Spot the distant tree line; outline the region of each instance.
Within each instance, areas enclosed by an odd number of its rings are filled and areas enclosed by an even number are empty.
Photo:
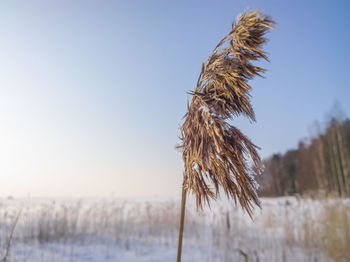
[[[283,154],[275,154],[264,161],[264,173],[257,178],[260,185],[260,196],[279,196],[300,194],[301,195],[313,196],[317,195],[346,197],[350,196],[350,119],[343,119],[338,115],[330,118],[324,132],[320,132],[315,136],[308,139],[308,142],[303,141],[299,142],[298,148],[294,150],[290,150]]]

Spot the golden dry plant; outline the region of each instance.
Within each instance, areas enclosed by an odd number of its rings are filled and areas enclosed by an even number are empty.
[[[266,53],[261,48],[268,41],[265,37],[266,32],[273,28],[275,23],[270,17],[258,10],[240,15],[236,23],[232,25],[232,29],[218,44],[207,61],[203,65],[195,89],[192,93],[192,100],[188,107],[184,122],[181,128],[181,148],[184,165],[184,182],[183,186],[185,191],[194,193],[198,209],[203,207],[203,202],[210,204],[210,200],[218,197],[221,189],[245,210],[251,217],[254,204],[260,206],[256,191],[257,187],[253,176],[261,172],[262,164],[255,145],[241,132],[230,123],[235,116],[243,115],[255,122],[255,116],[250,100],[250,94],[251,87],[247,82],[255,76],[260,76],[266,70],[252,64],[252,61],[263,59],[268,60]]]

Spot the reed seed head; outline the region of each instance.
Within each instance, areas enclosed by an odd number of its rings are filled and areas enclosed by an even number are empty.
[[[267,40],[264,36],[266,32],[274,26],[274,22],[269,16],[263,15],[260,10],[242,14],[232,26],[232,30],[219,42],[207,61],[203,63],[196,87],[192,93],[192,100],[188,107],[184,122],[181,128],[181,149],[184,162],[184,186],[187,192],[192,192],[196,197],[197,208],[202,208],[204,202],[210,204],[210,199],[216,199],[219,195],[220,188],[224,191],[226,195],[234,200],[235,204],[239,203],[242,207],[251,217],[254,204],[261,206],[256,192],[257,186],[254,179],[254,175],[261,172],[262,166],[261,160],[257,152],[257,147],[241,132],[228,122],[235,116],[243,115],[255,122],[255,116],[250,100],[250,93],[251,87],[247,82],[255,76],[261,76],[265,69],[255,66],[251,62],[262,58],[268,61],[266,53],[262,50],[262,46]]]

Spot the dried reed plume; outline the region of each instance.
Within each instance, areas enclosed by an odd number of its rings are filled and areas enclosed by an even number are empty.
[[[182,144],[178,147],[182,150],[185,169],[183,187],[186,192],[192,191],[196,197],[197,208],[202,208],[204,202],[210,203],[210,199],[215,199],[218,195],[221,187],[228,197],[232,197],[235,203],[239,202],[242,207],[251,217],[253,204],[260,206],[258,197],[256,192],[257,186],[254,179],[255,174],[261,172],[262,164],[255,145],[241,132],[229,123],[233,116],[243,115],[255,122],[255,116],[250,101],[250,93],[251,87],[247,81],[267,71],[250,63],[261,58],[268,60],[266,54],[261,48],[267,40],[264,36],[266,32],[274,26],[274,22],[269,16],[263,15],[260,10],[240,15],[236,24],[232,24],[232,29],[218,44],[207,61],[203,63],[196,87],[192,93],[192,100],[188,107],[188,111],[181,129]],[[252,166],[248,167],[248,161],[252,161]]]

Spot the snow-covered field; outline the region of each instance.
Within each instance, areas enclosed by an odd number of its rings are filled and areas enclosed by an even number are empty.
[[[80,262],[84,261],[99,262],[115,261],[126,262],[150,261],[159,262],[175,261],[177,240],[179,201],[167,199],[132,200],[114,199],[0,199],[0,260],[4,256],[13,221],[21,209],[21,214],[14,233],[8,262],[69,262]],[[224,200],[213,204],[212,209],[201,212],[196,211],[193,200],[189,199],[187,207],[183,248],[183,261],[257,261],[261,262],[286,261],[348,261],[350,242],[350,199],[316,200],[288,197],[284,198],[262,199],[262,209],[255,209],[254,221]]]

